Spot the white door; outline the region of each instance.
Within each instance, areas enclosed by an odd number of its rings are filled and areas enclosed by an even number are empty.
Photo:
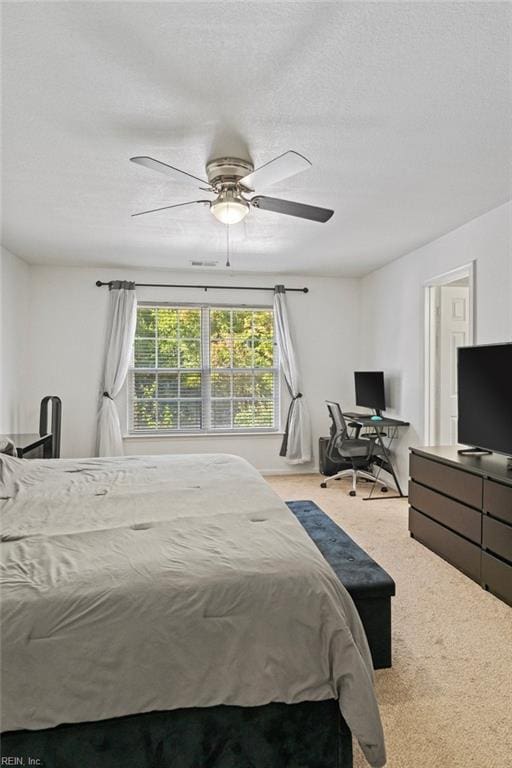
[[[439,436],[441,445],[455,445],[457,441],[457,347],[469,345],[469,286],[451,286],[441,286],[439,345],[439,389],[438,393],[439,415]]]

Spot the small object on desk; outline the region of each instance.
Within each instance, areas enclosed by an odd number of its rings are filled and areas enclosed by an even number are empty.
[[[0,436],[0,452],[6,455],[15,456],[17,455],[16,451],[16,447],[12,439],[8,437]]]
[[[377,415],[375,415],[370,417],[372,421],[382,421],[382,417]]]

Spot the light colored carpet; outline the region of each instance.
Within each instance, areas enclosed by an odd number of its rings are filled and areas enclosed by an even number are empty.
[[[386,569],[396,582],[397,595],[393,600],[393,669],[376,671],[376,686],[386,738],[389,768],[512,768],[512,610],[410,537],[407,528],[407,500],[363,501],[365,484],[356,498],[348,497],[345,481],[337,482],[327,489],[320,489],[320,475],[290,475],[266,478],[283,500],[312,499]],[[356,749],[354,768],[363,768],[367,765],[360,751]]]

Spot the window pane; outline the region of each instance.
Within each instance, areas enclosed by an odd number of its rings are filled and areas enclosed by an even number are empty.
[[[156,321],[156,310],[151,308],[146,308],[140,307],[137,311],[137,322],[135,335],[138,337],[155,337]]]
[[[252,337],[252,320],[253,312],[245,310],[235,310],[233,313],[233,335],[240,336],[244,338],[248,338]]]
[[[133,416],[134,428],[135,430],[144,429],[155,429],[157,424],[156,419],[156,405],[155,401],[135,401],[133,405]]]
[[[254,378],[252,374],[238,373],[233,374],[233,395],[236,397],[253,397],[253,382]]]
[[[216,342],[212,342],[210,351],[211,363],[212,368],[224,368],[231,367],[231,345],[230,341],[218,341]]]
[[[254,403],[251,401],[234,401],[233,402],[233,427],[252,427],[254,423]]]
[[[212,428],[218,429],[221,428],[231,429],[231,401],[213,401],[211,410],[212,418]]]
[[[273,344],[271,339],[260,339],[255,339],[254,346],[254,367],[272,367],[273,363]]]
[[[201,365],[200,342],[191,340],[180,340],[180,368],[199,368]]]
[[[134,373],[134,396],[137,398],[143,398],[148,399],[156,396],[156,374],[142,373]]]
[[[255,410],[254,415],[254,426],[259,427],[274,427],[274,402],[271,400],[267,401],[261,401],[255,402],[254,406]]]
[[[152,368],[156,368],[155,342],[151,339],[135,339],[134,346],[134,361],[135,367],[142,368],[140,367]]]
[[[178,373],[158,373],[158,398],[178,398]]]
[[[158,368],[178,368],[178,346],[177,341],[166,339],[158,339]]]
[[[178,334],[178,310],[173,308],[159,308],[157,322],[158,336],[162,338],[176,338]]]
[[[251,339],[244,341],[240,341],[235,339],[233,343],[233,368],[253,368],[253,352]]]
[[[259,338],[273,339],[273,315],[271,311],[256,311],[253,313],[254,335]]]
[[[231,310],[210,310],[210,334],[212,339],[222,339],[231,335]]]
[[[231,373],[213,373],[211,377],[211,393],[213,397],[231,397]]]
[[[201,415],[202,407],[200,401],[192,401],[188,402],[180,401],[180,429],[197,429],[201,428]]]
[[[158,426],[159,428],[178,429],[178,405],[176,401],[158,401],[157,408]]]
[[[270,373],[256,373],[254,378],[255,396],[257,398],[272,398],[274,389],[274,374],[269,372]]]
[[[190,309],[180,310],[179,317],[180,338],[194,338],[199,339],[201,335],[201,325],[200,321],[201,317],[200,310]]]
[[[197,372],[192,373],[180,374],[180,398],[186,398],[190,397],[201,398],[201,374]]]

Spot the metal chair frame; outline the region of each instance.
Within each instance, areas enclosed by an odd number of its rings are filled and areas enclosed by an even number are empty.
[[[350,496],[356,496],[358,478],[373,483],[380,483],[382,492],[387,492],[387,485],[369,470],[373,465],[372,458],[376,451],[376,437],[367,437],[359,438],[360,429],[359,425],[354,425],[356,429],[356,438],[351,437],[349,433],[349,426],[344,417],[340,404],[332,401],[326,401],[330,417],[332,421],[330,439],[326,449],[326,454],[333,463],[352,463],[352,468],[346,468],[327,478],[321,484],[321,488],[326,488],[328,483],[347,477],[352,477],[352,488],[349,493]]]

